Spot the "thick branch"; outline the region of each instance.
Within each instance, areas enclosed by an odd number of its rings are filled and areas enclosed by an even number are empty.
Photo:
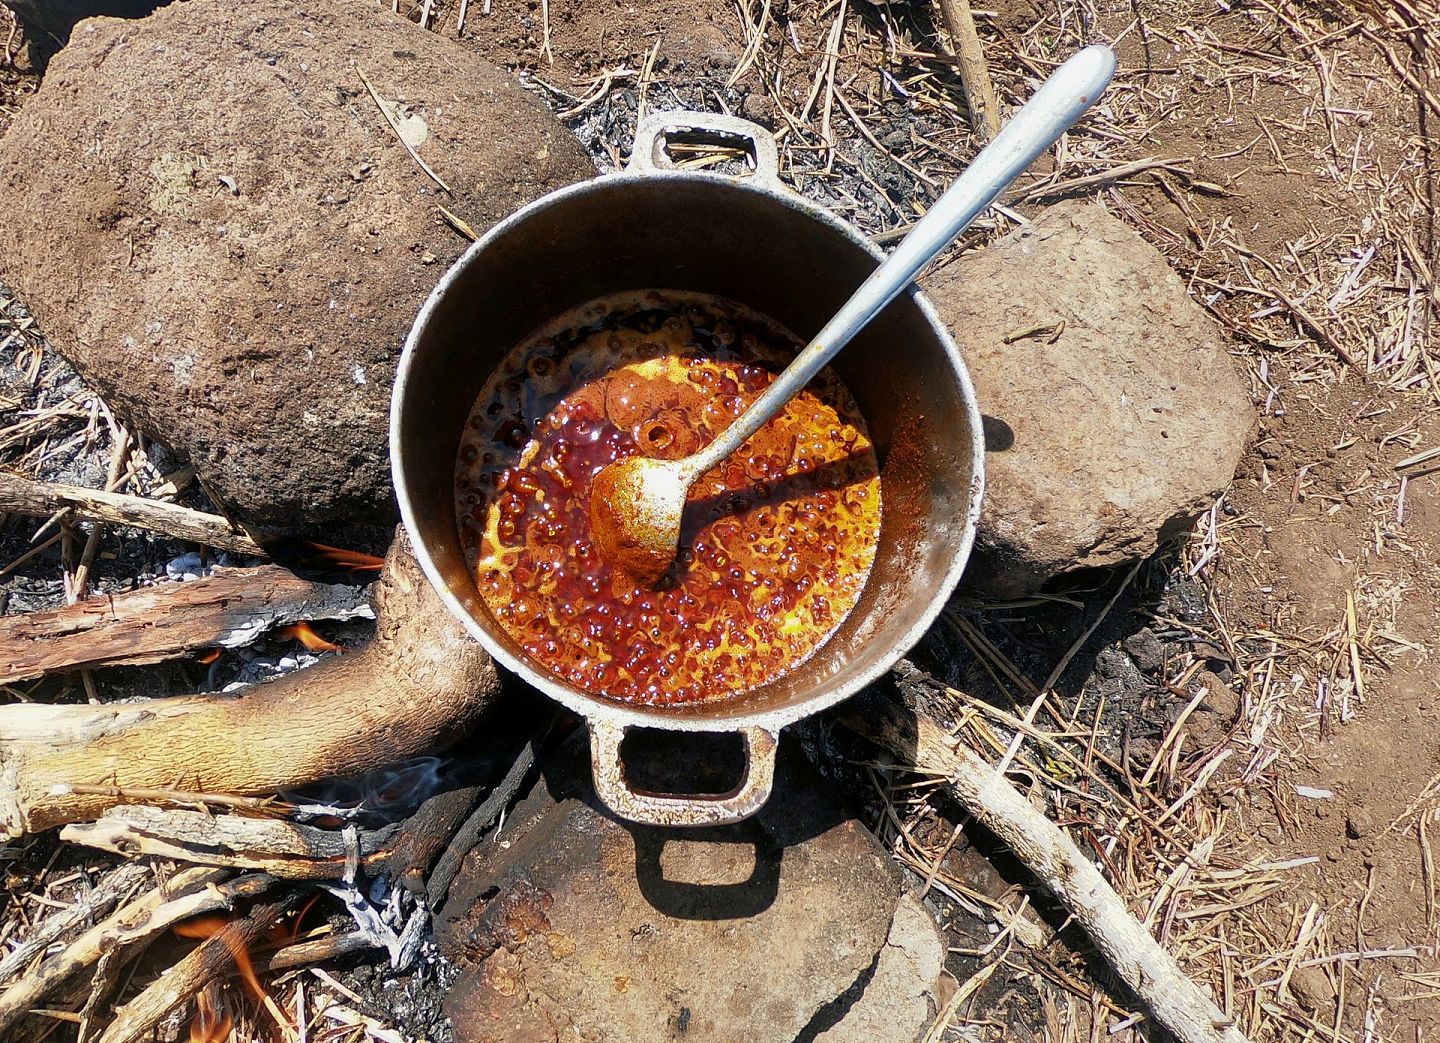
[[[1243,1033],[1127,910],[1122,899],[1066,834],[969,748],[953,740],[939,725],[923,716],[912,717],[888,699],[874,694],[857,699],[842,719],[849,727],[885,746],[922,773],[947,779],[952,793],[979,822],[996,835],[1084,926],[1101,954],[1131,990],[1145,1002],[1156,1017],[1181,1043],[1248,1043]]]
[[[97,597],[55,610],[7,616],[0,625],[0,685],[28,680],[59,671],[161,662],[205,648],[245,646],[270,627],[304,620],[348,618],[369,613],[364,587],[309,582],[276,565],[242,569],[216,569],[212,575],[191,582],[161,584],[108,598]]]
[[[166,502],[73,486],[33,481],[11,473],[0,472],[0,511],[49,517],[58,510],[69,509],[81,516],[99,521],[149,530],[234,553],[268,558],[268,554],[247,534],[235,531],[225,518]]]
[[[448,745],[470,730],[499,691],[499,682],[492,661],[435,596],[401,532],[393,544],[374,594],[378,633],[366,647],[244,691],[92,706],[20,704],[0,707],[0,829],[14,835],[96,817],[110,806],[130,801],[106,791],[74,792],[71,784],[127,789],[176,788],[210,793],[265,794],[351,774]]]

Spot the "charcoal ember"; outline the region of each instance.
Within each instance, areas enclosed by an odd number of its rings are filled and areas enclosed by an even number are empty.
[[[756,817],[739,825],[699,830],[662,829],[623,823],[596,805],[578,760],[547,767],[545,778],[506,820],[507,847],[486,842],[470,854],[436,928],[441,952],[462,966],[446,1003],[458,1043],[582,1040],[597,1042],[670,1039],[788,1043],[797,1038],[866,1039],[874,1043],[911,1043],[928,1005],[942,950],[937,939],[926,939],[912,907],[896,913],[902,890],[898,871],[861,823],[848,818],[796,750],[781,758],[775,795]],[[822,1035],[856,1011],[866,1027],[863,1035]],[[908,956],[886,959],[887,938]],[[878,1002],[885,990],[895,993],[893,1005]],[[876,1012],[902,1010],[891,1019]]]
[[[1249,395],[1226,354],[1226,340],[1157,250],[1095,203],[1057,204],[988,250],[963,256],[921,281],[967,361],[986,420],[986,504],[970,581],[1006,597],[1033,592],[1052,578],[1079,568],[1116,565],[1152,554],[1162,543],[1183,534],[1232,479],[1255,416]]]
[[[0,230],[0,278],[24,297],[52,342],[123,416],[192,458],[208,488],[244,520],[262,529],[297,531],[335,521],[375,522],[393,514],[385,448],[389,391],[400,346],[422,301],[467,243],[441,218],[439,203],[481,231],[531,200],[595,172],[579,143],[529,93],[464,48],[365,2],[253,0],[244,4],[176,3],[134,22],[99,17],[79,23],[0,144],[0,191],[9,215]],[[360,71],[395,111],[408,140],[454,193],[443,193],[410,156],[366,90]]]
[[[1144,627],[1123,639],[1122,645],[1138,669],[1148,674],[1158,674],[1164,666],[1165,652],[1164,644],[1150,628]]]

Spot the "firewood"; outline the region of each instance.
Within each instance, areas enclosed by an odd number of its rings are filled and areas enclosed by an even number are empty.
[[[254,908],[248,915],[228,923],[127,1004],[116,1011],[115,1017],[97,1043],[133,1043],[146,1037],[164,1016],[212,982],[229,973],[235,966],[235,950],[247,950],[296,902],[297,896],[291,895],[276,902]]]
[[[59,510],[68,509],[85,518],[152,531],[238,554],[261,557],[269,556],[247,533],[236,531],[225,518],[162,501],[74,486],[34,481],[0,470],[0,512],[12,512],[47,517]]]
[[[176,872],[165,884],[133,900],[85,932],[30,973],[23,976],[0,995],[0,1037],[7,1037],[11,1027],[46,997],[82,971],[95,965],[106,952],[126,947],[132,956],[168,927],[199,914],[230,908],[237,899],[258,895],[275,883],[274,879],[257,873],[224,882],[230,871],[215,868],[193,867]]]
[[[939,0],[940,10],[954,49],[956,62],[970,113],[972,127],[982,142],[988,142],[998,134],[1001,125],[999,105],[969,0]]]
[[[438,909],[444,901],[464,859],[480,840],[484,832],[492,825],[515,798],[535,761],[535,752],[540,740],[534,739],[527,743],[502,779],[452,836],[435,865],[426,884],[428,908]]]
[[[271,627],[313,619],[342,619],[369,614],[365,587],[307,581],[276,565],[264,565],[254,568],[218,568],[210,576],[184,583],[165,583],[110,597],[97,597],[58,609],[7,616],[0,625],[0,685],[29,680],[54,672],[125,665],[130,666],[158,663],[206,648],[243,646]]]
[[[1172,955],[1129,913],[1121,897],[1060,828],[1032,805],[1002,775],[928,716],[905,709],[883,696],[871,692],[849,703],[841,719],[848,727],[889,749],[916,772],[945,779],[950,793],[983,825],[1005,843],[1020,861],[1062,903],[1089,934],[1103,958],[1180,1043],[1248,1043],[1240,1029],[1184,971]]]
[[[363,648],[243,691],[89,706],[22,704],[0,707],[0,830],[14,836],[72,822],[92,820],[113,805],[134,801],[104,789],[172,788],[214,793],[266,794],[352,774],[446,746],[470,731],[499,692],[499,680],[491,659],[451,615],[425,578],[402,531],[397,533],[374,591],[377,636]],[[93,788],[85,793],[71,789],[73,783]]]
[[[480,786],[467,786],[435,794],[429,798],[407,819],[394,843],[369,871],[370,876],[382,875],[418,895],[424,895],[431,868],[460,828],[483,791]]]
[[[61,839],[120,854],[145,854],[201,865],[259,870],[284,879],[301,880],[341,879],[346,873],[347,857],[366,867],[389,856],[393,841],[403,833],[402,823],[354,833],[353,849],[348,849],[344,833],[276,819],[131,805],[111,808],[97,822],[69,825],[61,832]]]
[[[263,970],[271,973],[328,961],[338,957],[375,948],[375,941],[370,934],[359,930],[346,933],[329,935],[285,946],[268,955],[260,964]]]

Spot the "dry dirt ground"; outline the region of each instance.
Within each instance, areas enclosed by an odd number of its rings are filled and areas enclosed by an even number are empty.
[[[963,600],[915,656],[929,676],[914,680],[945,705],[958,735],[995,757],[1032,703],[1039,706],[1012,775],[1087,847],[1140,915],[1255,1040],[1418,1041],[1440,1038],[1440,934],[1434,845],[1440,842],[1440,703],[1430,657],[1440,632],[1440,474],[1440,376],[1431,346],[1436,260],[1430,123],[1440,117],[1429,38],[1440,12],[1399,0],[1355,5],[1254,0],[999,0],[976,11],[1001,98],[1011,106],[1079,42],[1115,41],[1121,72],[1105,103],[1015,195],[1000,228],[1054,197],[1096,198],[1165,252],[1201,304],[1233,334],[1235,364],[1249,379],[1260,421],[1233,488],[1202,521],[1189,544],[1132,572],[1076,578],[1047,598],[1002,605]],[[738,111],[779,131],[791,181],[876,234],[903,227],[977,149],[929,3],[667,0],[658,3],[472,1],[462,36],[544,96],[598,156],[620,163],[637,108],[689,105]],[[887,768],[868,771],[870,822],[954,919],[952,983],[931,1039],[1155,1039],[1052,911],[1021,897],[1022,878],[969,833],[934,785]],[[400,2],[401,13],[455,35],[459,4]],[[0,124],[31,85],[25,73],[0,67]],[[1061,653],[1078,653],[1052,692],[1036,690]]]

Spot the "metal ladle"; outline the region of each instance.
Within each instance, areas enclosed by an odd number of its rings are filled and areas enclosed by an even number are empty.
[[[771,418],[864,327],[911,283],[912,279],[1005,190],[1040,155],[1077,121],[1109,84],[1115,68],[1115,54],[1104,45],[1087,46],[1059,67],[931,208],[829,322],[743,414],[705,448],[682,459],[662,460],[636,455],[608,464],[594,478],[590,508],[593,540],[600,553],[640,583],[652,585],[662,577],[677,554],[684,505],[693,482],[727,458]]]

